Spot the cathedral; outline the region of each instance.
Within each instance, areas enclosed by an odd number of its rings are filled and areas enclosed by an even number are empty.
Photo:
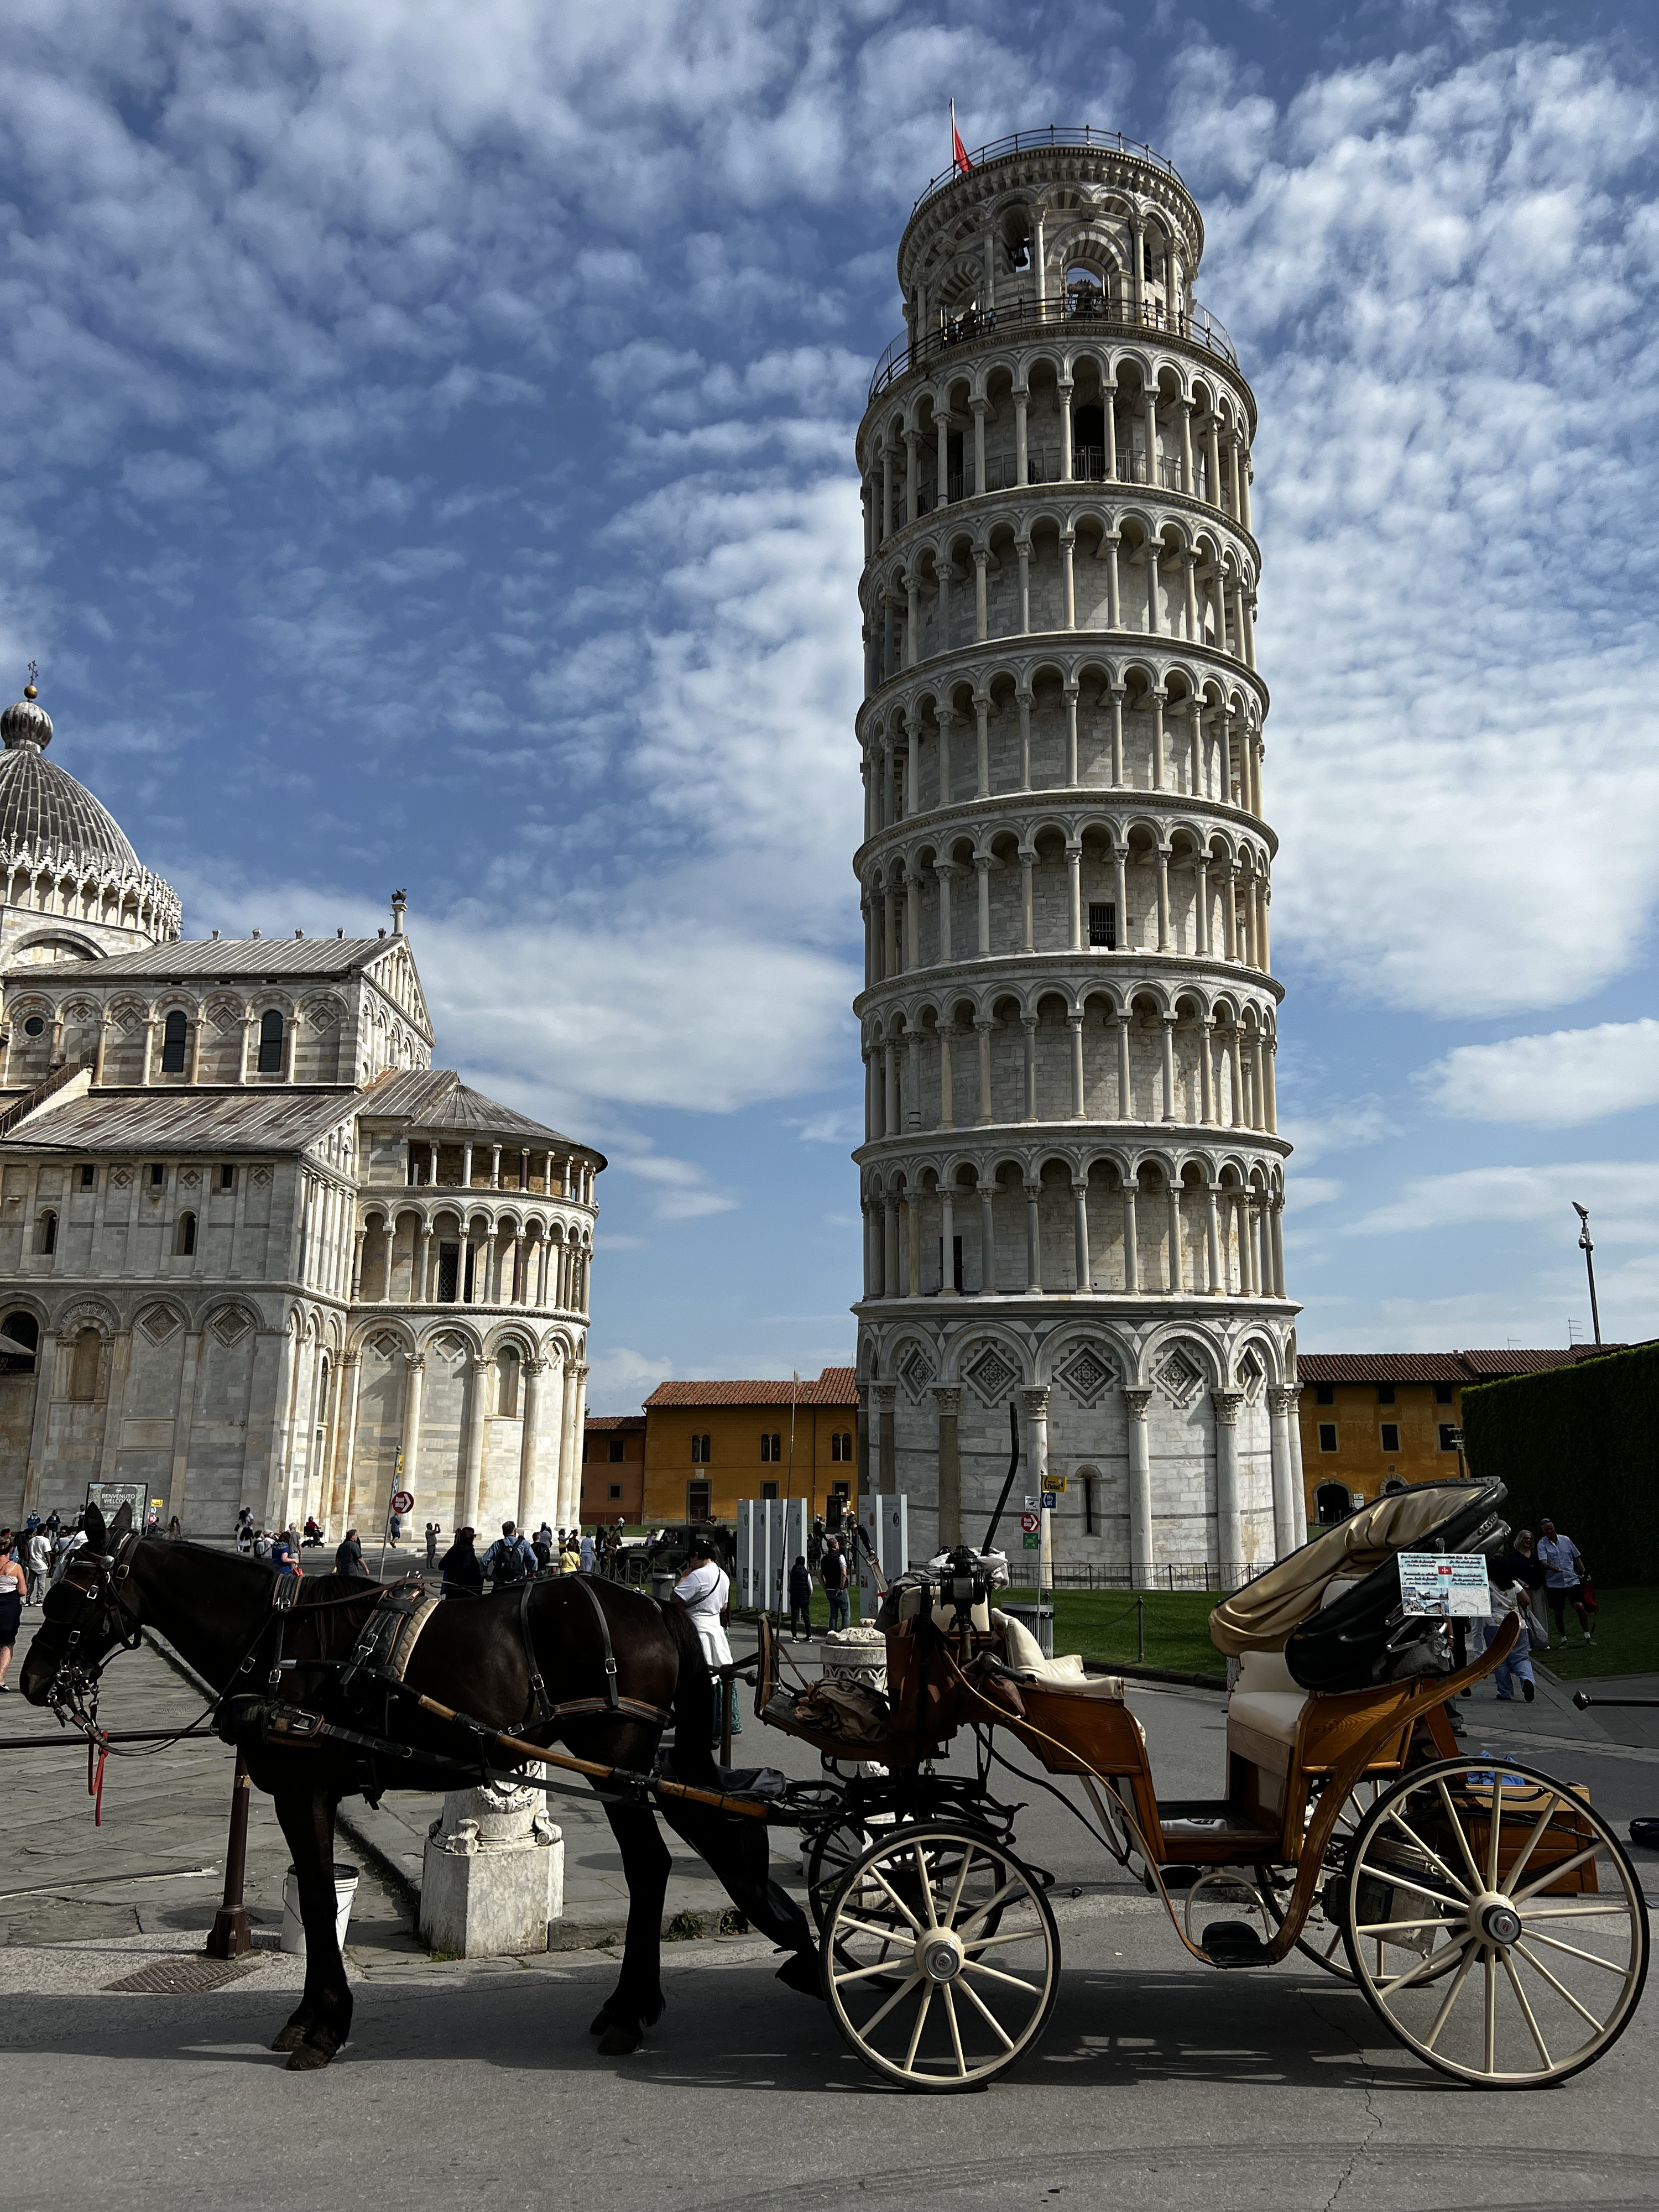
[[[47,754],[54,729],[32,683],[0,720],[0,1525],[83,1503],[90,1484],[118,1484],[193,1535],[228,1535],[244,1506],[269,1529],[315,1515],[331,1534],[379,1532],[395,1492],[410,1492],[416,1524],[574,1523],[578,1515],[598,1152],[483,1096],[431,1063],[434,1037],[398,891],[386,927],[366,939],[182,939],[179,898],[148,868],[100,801]]]

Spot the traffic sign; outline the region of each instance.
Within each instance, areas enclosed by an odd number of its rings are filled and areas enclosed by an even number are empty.
[[[1042,1506],[1044,1510],[1053,1511],[1056,1507],[1058,1493],[1052,1491],[1045,1491],[1042,1498]]]
[[[412,1513],[415,1503],[413,1494],[406,1491],[399,1490],[392,1494],[390,1503],[390,1512],[400,1516]]]
[[[1038,1533],[1040,1524],[1039,1515],[1035,1512],[1026,1512],[1021,1516],[1021,1527],[1024,1533],[1029,1535]]]
[[[1042,1478],[1042,1487],[1044,1492],[1066,1492],[1067,1478],[1060,1474],[1045,1473]]]
[[[1041,1541],[1039,1534],[1023,1534],[1022,1540],[1022,1547],[1024,1551],[1032,1552],[1040,1550]]]
[[[1037,1497],[1034,1495],[1028,1495],[1023,1499],[1024,1508],[1026,1512],[1034,1512],[1037,1510],[1039,1506],[1039,1501]]]

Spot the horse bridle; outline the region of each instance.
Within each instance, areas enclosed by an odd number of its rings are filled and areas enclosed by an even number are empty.
[[[142,1538],[142,1531],[128,1531],[112,1553],[94,1553],[88,1547],[71,1559],[56,1588],[79,1599],[82,1610],[75,1616],[46,1697],[61,1718],[83,1727],[95,1726],[99,1684],[103,1670],[118,1650],[137,1650],[142,1643],[142,1621],[125,1603],[119,1589],[131,1573],[131,1553]],[[89,1662],[76,1662],[76,1654],[83,1640],[101,1640],[106,1635],[112,1638],[100,1656]],[[85,1583],[70,1577],[82,1560],[94,1568],[93,1580]]]

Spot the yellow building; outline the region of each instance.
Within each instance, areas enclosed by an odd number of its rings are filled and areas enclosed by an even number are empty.
[[[733,1521],[739,1498],[805,1497],[816,1515],[837,1492],[851,1502],[856,1496],[855,1444],[858,1410],[854,1367],[828,1367],[814,1380],[672,1381],[661,1383],[645,1402],[646,1427],[643,1519],[647,1527],[696,1519]]]
[[[1453,1351],[1443,1353],[1304,1353],[1297,1359],[1303,1469],[1309,1526],[1330,1525],[1379,1495],[1423,1482],[1455,1478],[1467,1471],[1460,1450],[1463,1388],[1566,1365],[1613,1347],[1579,1345],[1564,1348]]]

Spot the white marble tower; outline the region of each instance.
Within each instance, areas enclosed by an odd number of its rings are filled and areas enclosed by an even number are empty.
[[[1256,671],[1253,619],[1260,557],[1249,514],[1255,403],[1225,334],[1193,297],[1204,240],[1200,213],[1168,162],[1111,133],[1039,133],[1000,142],[922,194],[898,247],[908,331],[878,365],[857,444],[865,505],[865,836],[855,860],[866,923],[866,985],[856,1003],[867,1074],[865,1143],[860,1146],[866,1292],[858,1308],[863,1486],[910,1494],[914,1548],[981,1534],[1008,1458],[1008,1401],[1018,1404],[1030,1492],[1043,1466],[1068,1478],[1054,1532],[1057,1559],[1122,1570],[1126,1579],[1230,1582],[1303,1539],[1292,1304],[1285,1295],[1281,1225],[1286,1142],[1277,1134],[1273,1067],[1280,990],[1269,965],[1272,833],[1262,799],[1266,686]]]

